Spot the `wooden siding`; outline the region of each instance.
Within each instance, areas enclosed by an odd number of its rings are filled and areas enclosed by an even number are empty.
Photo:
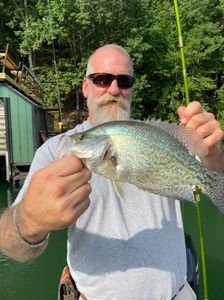
[[[11,163],[18,165],[29,165],[31,162],[34,155],[34,148],[33,125],[32,108],[32,104],[21,94],[20,94],[8,86],[0,83],[0,97],[7,98],[8,114],[7,119],[10,132],[11,145],[10,143],[11,149],[9,149],[11,159]]]

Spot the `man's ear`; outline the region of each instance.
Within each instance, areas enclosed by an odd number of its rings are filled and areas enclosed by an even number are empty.
[[[82,91],[85,98],[89,97],[88,96],[89,85],[90,83],[88,79],[86,78],[84,78],[82,84]]]

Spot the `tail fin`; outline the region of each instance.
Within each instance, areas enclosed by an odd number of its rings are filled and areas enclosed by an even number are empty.
[[[204,192],[211,200],[216,207],[223,213],[224,213],[224,174],[215,172],[213,172],[212,177],[212,184],[203,188],[206,190]]]

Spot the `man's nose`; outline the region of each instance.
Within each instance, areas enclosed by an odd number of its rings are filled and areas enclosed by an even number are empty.
[[[107,92],[110,94],[115,96],[120,94],[120,89],[119,87],[116,79],[114,79],[111,83],[111,84],[108,89]]]

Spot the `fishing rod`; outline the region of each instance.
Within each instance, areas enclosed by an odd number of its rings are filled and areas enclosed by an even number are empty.
[[[202,217],[201,210],[200,202],[201,200],[201,196],[200,191],[198,187],[196,187],[194,194],[196,202],[197,217],[198,221],[199,230],[200,244],[201,256],[202,266],[203,284],[204,296],[204,300],[209,300],[208,294],[207,275],[206,265],[205,252],[204,240],[203,233]],[[190,99],[189,95],[187,75],[185,60],[184,50],[184,46],[182,33],[180,20],[179,13],[178,4],[177,0],[174,0],[174,6],[176,19],[178,36],[179,42],[180,51],[182,66],[183,77],[184,81],[185,101],[186,105],[190,104]]]

